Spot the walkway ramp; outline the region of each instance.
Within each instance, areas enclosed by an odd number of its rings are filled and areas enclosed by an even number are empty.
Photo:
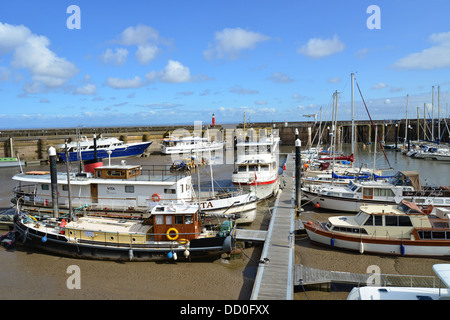
[[[251,300],[293,300],[293,294],[294,238],[294,194],[292,178],[288,178],[294,170],[293,159],[289,154],[286,163],[285,179],[286,185],[277,195],[261,257],[251,297]]]

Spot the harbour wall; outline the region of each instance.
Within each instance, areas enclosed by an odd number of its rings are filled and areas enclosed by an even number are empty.
[[[185,129],[192,132],[195,126],[183,126],[178,126],[119,127],[71,128],[37,129],[4,130],[0,131],[0,157],[13,157],[17,156],[28,163],[44,161],[48,161],[48,147],[65,143],[66,138],[70,141],[76,141],[78,134],[90,138],[95,134],[105,137],[115,137],[125,142],[132,142],[153,141],[152,145],[147,149],[144,156],[160,152],[160,141],[171,132],[177,129]],[[278,129],[283,145],[294,145],[295,139],[295,130],[298,129],[302,146],[307,146],[317,142],[319,132],[322,132],[322,140],[325,145],[330,141],[331,122],[316,123],[312,122],[259,122],[234,125],[216,125],[215,128],[223,132],[232,128],[248,129],[273,128]],[[405,119],[389,121],[383,120],[373,120],[380,140],[392,145],[397,137],[402,143],[405,139]],[[355,121],[355,142],[375,142],[375,132],[370,121]],[[408,120],[410,139],[414,140],[423,139],[431,136],[431,125],[426,123],[428,135],[424,136],[424,120]],[[351,143],[352,125],[351,121],[338,121],[336,141],[340,143]],[[441,141],[448,142],[450,137],[442,119],[441,124]],[[439,131],[436,123],[434,130],[436,137]],[[203,129],[211,126],[207,124]]]

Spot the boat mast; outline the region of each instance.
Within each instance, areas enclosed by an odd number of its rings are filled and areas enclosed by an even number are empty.
[[[440,144],[441,133],[440,126],[440,111],[441,113],[440,108],[440,86],[438,86],[438,144]]]
[[[73,212],[71,198],[70,176],[69,171],[69,156],[68,152],[67,139],[65,141],[65,147],[66,165],[67,182],[68,188],[68,192],[69,210],[69,217],[71,221],[73,218]]]
[[[407,95],[406,106],[406,111],[405,128],[404,145],[406,147],[407,136],[408,124],[408,107],[409,95]]]
[[[431,140],[434,141],[434,86],[432,86],[432,103],[431,107],[432,109],[432,113],[431,130]]]
[[[351,106],[352,118],[351,137],[351,153],[354,154],[355,154],[355,131],[354,112],[354,73],[351,73]],[[353,161],[352,163],[352,168],[353,166]]]

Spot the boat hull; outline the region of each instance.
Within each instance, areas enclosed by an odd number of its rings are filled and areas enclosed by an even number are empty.
[[[113,149],[97,149],[97,158],[101,159],[110,157],[113,158],[118,158],[138,156],[142,154],[153,142],[144,142],[142,143],[136,143],[128,145],[124,147],[120,147]],[[88,160],[93,160],[95,157],[94,150],[90,150],[86,151],[82,151],[81,156],[83,161]],[[78,152],[69,152],[69,161],[79,161]],[[64,152],[58,152],[57,155],[60,161],[66,161],[66,156]],[[108,154],[108,151],[111,151],[111,155]]]
[[[303,195],[310,201],[317,205],[321,208],[330,210],[350,212],[359,212],[360,207],[364,205],[380,204],[393,205],[397,203],[394,201],[388,201],[365,199],[356,199],[352,198],[336,197],[324,195],[319,195],[315,193],[302,190]]]
[[[240,187],[241,187],[244,192],[254,192],[255,196],[260,200],[266,199],[271,197],[277,193],[279,188],[279,183],[278,178],[274,178],[276,179],[270,181],[264,182],[260,182],[244,183],[234,182],[233,180],[233,185]]]
[[[189,242],[189,257],[183,256],[186,248],[182,246],[178,246],[168,243],[164,245],[159,244],[151,245],[141,245],[119,244],[111,245],[106,243],[96,244],[87,241],[81,242],[68,242],[64,235],[60,235],[48,234],[28,227],[21,223],[16,217],[13,225],[16,233],[16,244],[34,248],[55,255],[75,258],[97,260],[120,261],[163,261],[174,260],[169,257],[169,253],[177,253],[177,261],[192,261],[190,260],[217,259],[223,253],[230,253],[234,245],[232,236],[194,239]],[[43,241],[44,235],[47,239]]]
[[[314,243],[332,248],[354,251],[362,253],[366,253],[386,255],[420,257],[450,257],[450,240],[419,240],[397,239],[368,238],[357,236],[351,236],[329,232],[317,225],[304,223],[305,228],[310,240]]]

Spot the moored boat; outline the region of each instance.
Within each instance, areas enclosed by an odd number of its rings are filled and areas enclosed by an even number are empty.
[[[301,189],[303,194],[318,207],[340,211],[353,212],[358,212],[361,205],[378,204],[397,204],[404,200],[413,201],[420,204],[433,205],[436,207],[450,207],[450,192],[446,186],[438,186],[434,187],[421,185],[420,180],[419,173],[415,171],[400,171],[386,180],[352,181],[346,186],[338,185],[308,185]]]
[[[76,161],[95,160],[96,158],[120,158],[138,156],[142,155],[145,151],[152,143],[152,141],[131,143],[126,143],[114,137],[106,138],[99,138],[89,139],[86,137],[81,137],[79,141],[73,141],[67,144],[67,149],[68,157],[66,159],[65,144],[57,145],[62,150],[57,153],[58,159],[64,162],[68,159],[70,161]]]
[[[361,253],[367,253],[404,256],[450,257],[450,209],[437,209],[435,214],[430,214],[432,207],[420,208],[412,202],[403,201],[398,205],[374,205],[362,206],[358,214],[351,216],[337,216],[331,217],[325,222],[305,222],[304,226],[308,235],[312,242],[334,248],[356,251]]]
[[[232,221],[227,221],[223,223],[219,231],[207,230],[202,226],[202,220],[197,207],[188,205],[158,205],[152,210],[152,214],[147,219],[137,220],[84,216],[69,218],[54,217],[48,218],[36,218],[20,211],[16,214],[14,220],[16,239],[16,244],[33,247],[56,255],[87,259],[123,261],[137,261],[180,260],[189,261],[196,258],[217,258],[221,253],[230,253],[234,246],[234,225]]]
[[[371,286],[356,287],[352,289],[347,298],[347,300],[446,300],[450,299],[450,264],[436,264],[432,267],[439,279],[446,287],[442,287],[440,282],[439,286],[427,287],[411,287]]]
[[[280,139],[273,131],[260,130],[259,135],[259,139],[250,139],[242,136],[238,137],[237,148],[237,155],[235,165],[236,167],[232,175],[232,183],[247,192],[253,191],[258,199],[265,199],[270,197],[278,192],[279,186],[279,147]],[[251,130],[251,136],[254,130]]]

